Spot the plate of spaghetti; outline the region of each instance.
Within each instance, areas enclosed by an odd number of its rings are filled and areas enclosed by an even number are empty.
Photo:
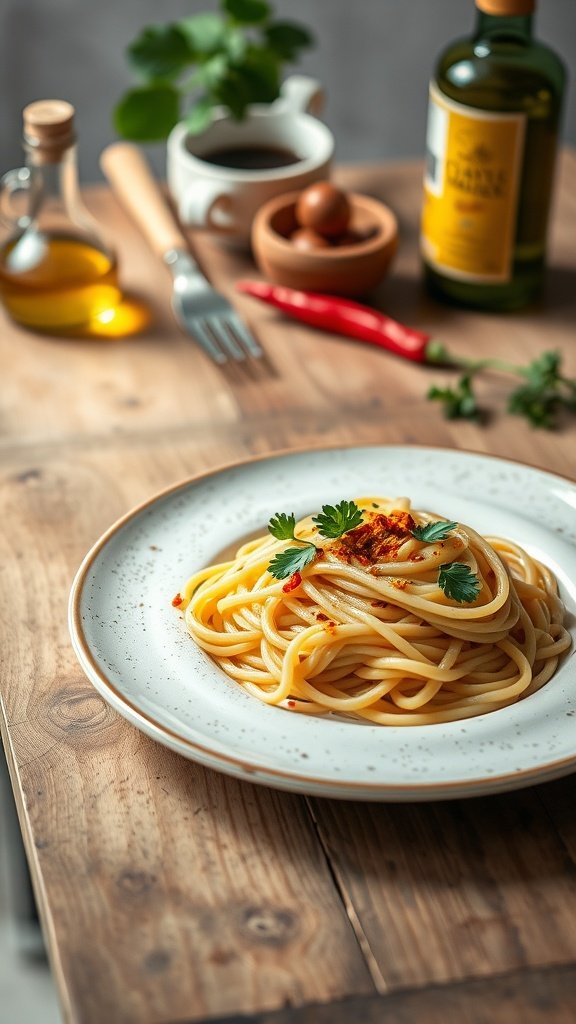
[[[366,447],[290,453],[235,465],[175,485],[128,514],[101,538],[81,565],[70,595],[70,624],[73,646],[87,675],[106,700],[146,734],[200,764],[251,781],[308,794],[371,800],[431,800],[499,792],[555,778],[576,769],[576,483],[522,464],[466,452],[414,447]]]

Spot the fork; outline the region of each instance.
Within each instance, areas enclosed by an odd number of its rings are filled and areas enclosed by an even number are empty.
[[[248,357],[258,359],[264,355],[261,347],[228,300],[212,287],[189,251],[186,240],[166,202],[143,156],[136,147],[126,143],[115,143],[105,149],[101,156],[101,166],[115,193],[139,227],[154,252],[160,257],[171,272],[173,281],[172,306],[176,320],[216,364],[222,365],[230,361],[242,362]]]

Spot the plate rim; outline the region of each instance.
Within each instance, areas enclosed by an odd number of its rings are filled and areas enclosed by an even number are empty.
[[[68,622],[72,647],[85,674],[101,695],[128,721],[159,743],[197,763],[243,780],[307,794],[348,799],[421,800],[447,799],[503,792],[558,778],[568,773],[576,764],[576,755],[550,762],[543,766],[491,776],[479,776],[465,781],[404,783],[358,782],[307,775],[246,761],[242,758],[210,749],[159,722],[131,701],[107,676],[93,655],[83,629],[80,604],[89,571],[99,553],[129,523],[158,502],[180,491],[226,472],[267,461],[277,461],[291,456],[366,449],[408,449],[459,455],[499,462],[541,473],[552,480],[563,480],[576,490],[576,479],[531,463],[501,455],[459,448],[421,443],[389,444],[375,441],[310,445],[286,448],[230,461],[181,479],[163,488],[131,508],[108,527],[86,553],[75,575],[69,595]],[[192,752],[188,755],[182,750],[183,746]]]

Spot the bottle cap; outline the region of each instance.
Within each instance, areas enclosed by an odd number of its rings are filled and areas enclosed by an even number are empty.
[[[45,162],[57,162],[61,157],[63,152],[75,143],[74,119],[75,111],[73,106],[66,101],[58,100],[40,100],[32,103],[25,107],[23,112],[24,132],[24,140],[37,151],[38,155],[42,154]]]
[[[506,16],[510,17],[528,15],[534,12],[536,0],[476,0],[476,6],[485,13],[498,16]]]

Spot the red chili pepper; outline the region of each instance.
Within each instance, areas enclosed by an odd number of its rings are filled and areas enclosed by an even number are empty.
[[[283,593],[288,593],[296,589],[301,585],[302,581],[302,575],[298,572],[294,572],[287,581],[282,588]]]
[[[417,362],[439,361],[430,348],[431,336],[426,333],[406,327],[389,317],[368,307],[344,298],[298,290],[263,282],[243,280],[237,283],[236,287],[240,291],[274,306],[290,316],[313,326],[374,344],[405,358]]]
[[[172,606],[177,607],[181,604],[182,604],[184,599],[183,598],[180,594],[177,594],[172,600]]]

